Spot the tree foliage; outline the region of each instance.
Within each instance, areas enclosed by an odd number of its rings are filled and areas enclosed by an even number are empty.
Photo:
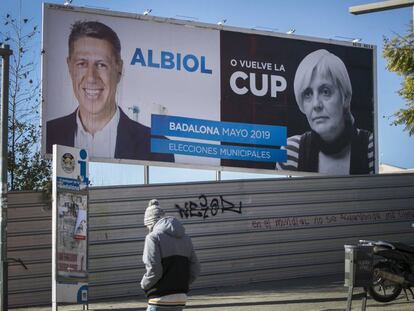
[[[394,115],[395,119],[392,123],[394,125],[404,125],[410,136],[414,134],[414,32],[410,29],[407,35],[403,36],[398,35],[390,39],[384,37],[384,46],[383,55],[386,59],[388,63],[387,65],[387,69],[400,75],[404,79],[401,85],[401,89],[397,92],[406,102],[406,107],[397,111]]]
[[[0,41],[10,45],[13,53],[10,59],[10,70],[8,135],[8,185],[10,190],[39,190],[45,188],[50,177],[50,162],[41,158],[40,143],[41,132],[40,123],[40,79],[38,78],[37,61],[40,57],[40,51],[38,39],[39,35],[38,27],[32,24],[30,20],[25,18],[18,20],[7,14],[3,19],[3,26],[4,30],[0,31]]]

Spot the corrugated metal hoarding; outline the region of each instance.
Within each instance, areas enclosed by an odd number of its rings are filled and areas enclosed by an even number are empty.
[[[89,149],[92,160],[134,162],[144,164],[218,169],[235,168],[239,170],[267,170],[279,172],[316,172],[334,175],[365,174],[375,172],[375,46],[281,34],[131,14],[45,4],[43,27],[43,129],[43,151],[50,154],[53,143]]]
[[[384,239],[412,243],[414,215],[414,174],[393,175],[296,178],[247,181],[213,182],[167,185],[155,185],[128,187],[96,188],[90,190],[89,229],[89,299],[130,297],[144,297],[138,283],[146,269],[141,260],[145,236],[148,232],[143,223],[145,209],[150,199],[157,198],[168,215],[174,216],[181,220],[192,239],[202,267],[201,277],[194,283],[194,288],[205,288],[221,286],[231,286],[256,282],[326,275],[337,275],[340,282],[343,278],[344,262],[344,244],[355,244],[360,239]],[[27,192],[11,192],[9,196],[8,221],[8,258],[21,259],[25,266],[15,261],[10,261],[9,272],[9,306],[51,304],[51,212],[41,193]]]

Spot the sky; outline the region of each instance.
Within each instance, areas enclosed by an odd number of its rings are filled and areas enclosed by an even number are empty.
[[[404,108],[405,102],[396,94],[402,81],[399,75],[386,71],[386,62],[382,56],[383,38],[406,34],[410,28],[413,11],[412,7],[361,15],[353,15],[348,12],[349,7],[378,1],[364,0],[273,0],[211,0],[207,1],[185,0],[112,0],[73,0],[72,5],[142,14],[146,9],[151,9],[151,15],[161,17],[191,20],[199,22],[215,24],[226,18],[226,25],[285,33],[291,29],[295,29],[295,34],[307,36],[348,41],[360,37],[362,43],[377,45],[378,133],[379,162],[403,168],[414,168],[414,137],[410,137],[402,126],[391,126],[392,114],[399,109]],[[93,186],[110,185],[142,184],[144,176],[144,167],[139,165],[90,163],[90,174]],[[215,180],[217,172],[213,171],[157,167],[150,167],[150,183],[161,183]],[[41,25],[42,0],[0,0],[0,15],[1,21],[8,12],[13,16],[32,19],[33,24]],[[241,172],[222,172],[221,179],[258,178],[277,177],[277,175],[252,174]],[[40,49],[40,35],[34,47]],[[65,1],[52,0],[47,2],[61,4]],[[0,28],[5,26],[1,23]]]

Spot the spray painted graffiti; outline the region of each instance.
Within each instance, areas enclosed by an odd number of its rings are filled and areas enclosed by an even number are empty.
[[[226,211],[235,213],[240,214],[242,213],[242,202],[235,204],[229,201],[224,199],[221,195],[217,197],[209,198],[203,194],[198,197],[198,202],[190,201],[186,201],[182,207],[180,204],[175,204],[176,209],[179,211],[181,218],[185,218],[198,217],[205,219],[211,216],[217,216],[221,210],[221,215]]]
[[[410,220],[410,221],[414,220],[414,211],[410,210],[397,210],[395,211],[365,212],[332,214],[331,215],[309,216],[285,217],[277,217],[252,220],[249,224],[249,228],[255,230],[278,230],[309,227],[333,226],[340,225],[357,224],[387,222],[391,220]]]

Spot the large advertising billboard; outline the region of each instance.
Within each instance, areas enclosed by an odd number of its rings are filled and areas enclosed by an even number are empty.
[[[219,169],[272,171],[299,175],[305,172],[339,175],[373,173],[375,169],[375,78],[374,74],[375,50],[373,46],[264,32],[131,14],[45,4],[43,27],[43,103],[42,117],[43,133],[42,141],[44,154],[50,153],[53,143],[87,149],[91,160],[99,161],[134,162],[144,164]]]

